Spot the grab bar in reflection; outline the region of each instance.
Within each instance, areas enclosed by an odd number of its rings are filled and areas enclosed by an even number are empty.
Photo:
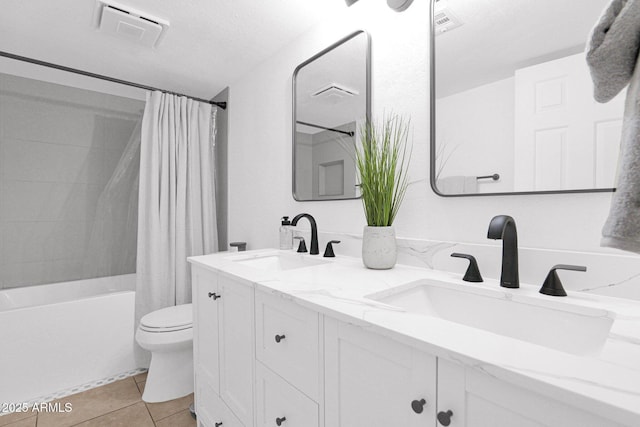
[[[482,176],[477,176],[476,178],[477,180],[482,179],[491,179],[494,181],[496,181],[500,179],[500,175],[496,173],[497,174]]]

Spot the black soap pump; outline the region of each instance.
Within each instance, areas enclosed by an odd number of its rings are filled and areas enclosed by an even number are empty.
[[[280,230],[279,235],[280,235],[279,240],[279,248],[282,250],[291,250],[293,247],[293,231],[291,227],[291,223],[288,216],[283,216],[282,218]]]

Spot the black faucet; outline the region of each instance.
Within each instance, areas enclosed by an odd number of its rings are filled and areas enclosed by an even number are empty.
[[[291,226],[296,226],[298,221],[303,217],[305,217],[309,220],[311,227],[311,241],[310,254],[315,255],[319,254],[319,247],[318,242],[317,227],[315,219],[310,214],[302,213],[297,215],[293,218],[291,222]]]
[[[519,288],[518,258],[517,235],[515,220],[511,217],[506,215],[498,215],[493,218],[490,223],[487,235],[488,239],[499,239],[503,240],[503,246],[502,265],[500,282],[500,286],[508,288]]]

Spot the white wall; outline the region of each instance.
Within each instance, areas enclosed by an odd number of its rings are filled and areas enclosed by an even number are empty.
[[[443,150],[439,158],[444,159],[436,165],[441,171],[439,178],[451,176],[484,176],[498,173],[501,180],[495,181],[488,179],[478,180],[478,192],[483,193],[513,191],[514,179],[514,119],[515,113],[514,102],[515,94],[514,77],[504,79],[436,100],[437,116],[436,138],[438,148]]]
[[[296,156],[296,177],[295,182],[296,184],[295,191],[297,198],[303,200],[313,198],[313,167],[312,163],[313,155],[313,135],[300,132],[296,132],[296,140],[297,140],[295,156]]]
[[[373,111],[376,116],[389,111],[410,115],[412,120],[414,145],[411,178],[419,181],[411,186],[395,224],[398,236],[449,241],[492,243],[485,238],[490,218],[497,214],[509,214],[517,220],[520,245],[524,247],[565,249],[585,251],[616,252],[599,248],[600,231],[607,214],[611,195],[606,193],[443,198],[434,194],[428,183],[429,165],[428,152],[429,142],[428,1],[417,1],[405,12],[397,13],[388,8],[385,1],[360,1],[350,8],[345,7],[344,14],[315,28],[231,85],[229,140],[230,240],[243,240],[249,242],[249,248],[277,247],[280,216],[308,212],[316,218],[320,230],[360,234],[365,223],[360,201],[295,202],[291,194],[291,83],[293,70],[300,63],[353,30],[366,29],[372,37]]]

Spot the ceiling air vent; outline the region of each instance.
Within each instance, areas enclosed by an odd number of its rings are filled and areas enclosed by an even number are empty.
[[[336,83],[332,83],[322,87],[309,95],[313,98],[324,99],[333,103],[337,103],[345,98],[356,96],[360,93],[358,91]]]
[[[116,3],[97,0],[94,16],[94,23],[96,28],[101,32],[134,42],[149,47],[157,47],[169,28],[169,22],[140,11],[135,10],[123,5]]]
[[[462,21],[455,16],[449,9],[443,9],[445,8],[435,11],[434,21],[435,25],[435,31],[437,35],[450,31],[461,26],[462,26]]]

